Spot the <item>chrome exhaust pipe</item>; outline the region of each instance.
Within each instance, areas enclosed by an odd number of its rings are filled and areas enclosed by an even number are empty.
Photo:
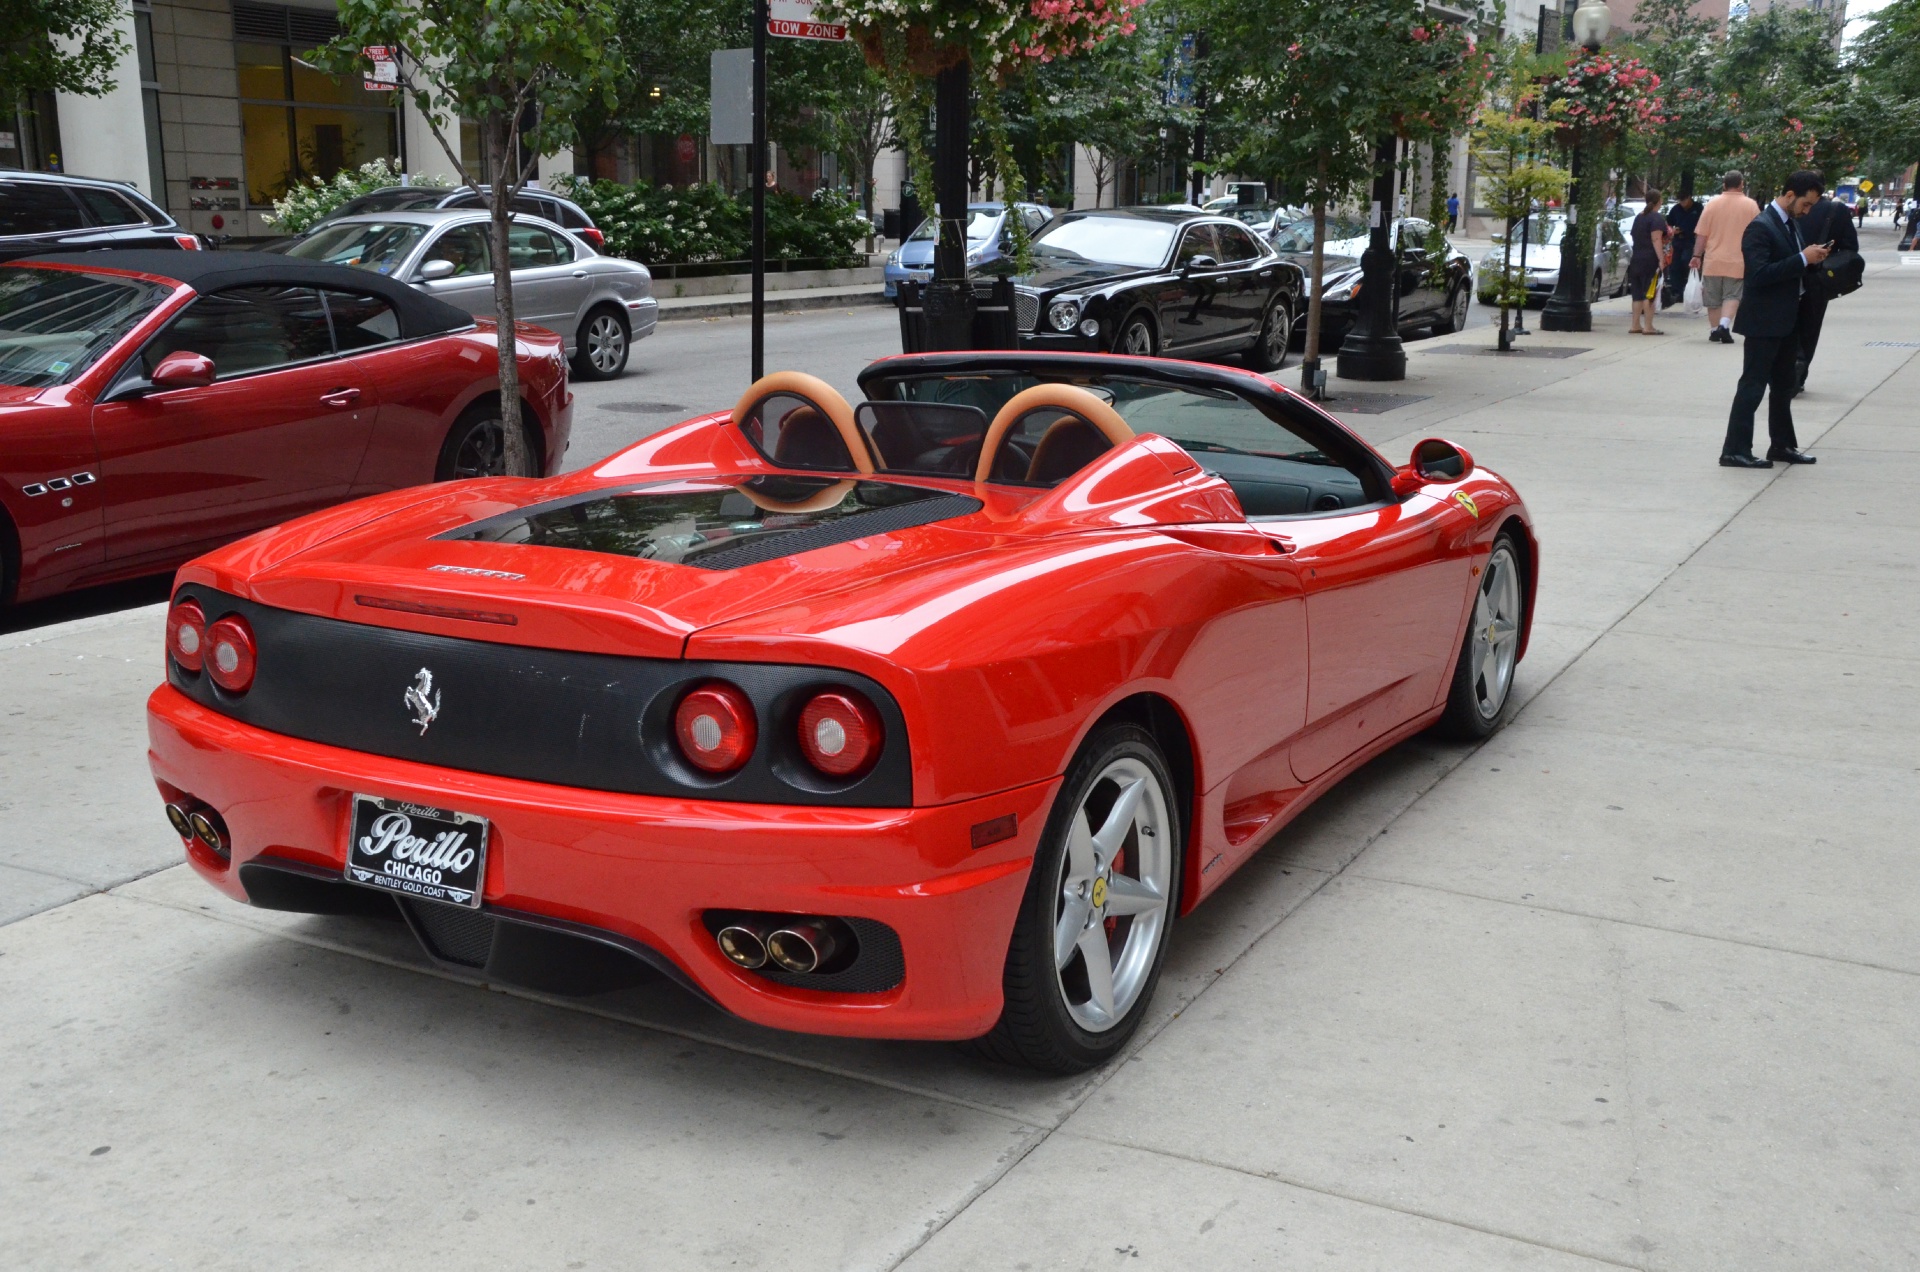
[[[208,808],[194,810],[188,817],[193,835],[203,846],[223,858],[230,857],[230,845],[227,832],[222,820]]]
[[[172,829],[184,840],[190,840],[196,837],[188,808],[180,803],[168,802],[165,806],[165,812]]]
[[[837,948],[837,942],[828,924],[820,919],[807,919],[791,923],[771,933],[766,940],[767,955],[780,969],[797,974],[811,973],[831,960]]]
[[[716,941],[725,957],[737,965],[750,970],[758,969],[765,966],[768,960],[768,951],[766,942],[759,933],[752,928],[737,924],[723,927],[716,933]]]

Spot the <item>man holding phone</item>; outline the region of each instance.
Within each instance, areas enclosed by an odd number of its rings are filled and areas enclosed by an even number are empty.
[[[1805,169],[1788,176],[1784,190],[1746,227],[1741,241],[1745,268],[1742,300],[1732,330],[1745,338],[1743,366],[1719,463],[1727,467],[1770,468],[1774,461],[1807,465],[1817,461],[1799,450],[1791,413],[1799,351],[1798,327],[1805,271],[1827,259],[1831,245],[1807,244],[1796,221],[1811,209],[1825,189],[1822,175]],[[1755,414],[1762,398],[1768,398],[1770,443],[1766,460],[1752,454]]]

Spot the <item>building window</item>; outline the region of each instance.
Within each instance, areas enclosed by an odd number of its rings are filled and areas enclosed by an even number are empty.
[[[136,0],[133,6],[137,59],[142,91],[143,115],[149,173],[148,193],[158,203],[164,205],[168,200],[163,154],[162,130],[160,126],[159,85],[153,49],[151,4],[144,0]]]
[[[305,53],[335,37],[339,29],[333,14],[315,10],[237,3],[233,9],[242,122],[245,180],[248,206],[265,207],[286,194],[290,186],[309,178],[329,179],[342,170],[381,158],[400,159],[397,93],[367,91],[358,79],[336,80],[303,59]]]

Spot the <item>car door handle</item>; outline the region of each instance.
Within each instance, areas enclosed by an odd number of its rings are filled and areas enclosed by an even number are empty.
[[[583,270],[576,270],[572,272],[572,276],[576,278],[584,278],[588,276],[587,271]]]
[[[341,388],[321,395],[320,400],[327,405],[345,408],[353,405],[360,399],[361,391],[356,388]]]

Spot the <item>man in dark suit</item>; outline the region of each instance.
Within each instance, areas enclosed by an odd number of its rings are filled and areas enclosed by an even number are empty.
[[[1770,468],[1774,462],[1814,464],[1815,459],[1799,451],[1791,413],[1799,349],[1798,326],[1805,271],[1827,259],[1828,248],[1803,242],[1796,219],[1806,214],[1823,193],[1824,181],[1818,172],[1800,171],[1787,178],[1784,191],[1746,227],[1742,240],[1745,274],[1743,295],[1732,330],[1745,338],[1743,366],[1719,463],[1727,467]],[[1752,454],[1755,413],[1763,396],[1768,398],[1770,446],[1765,460]]]
[[[1851,208],[1829,197],[1821,197],[1798,222],[1803,243],[1828,245],[1833,251],[1846,250],[1859,253],[1859,241]],[[1798,318],[1799,330],[1799,350],[1797,364],[1796,393],[1804,387],[1820,336],[1829,299],[1824,293],[1809,288],[1802,296]]]

